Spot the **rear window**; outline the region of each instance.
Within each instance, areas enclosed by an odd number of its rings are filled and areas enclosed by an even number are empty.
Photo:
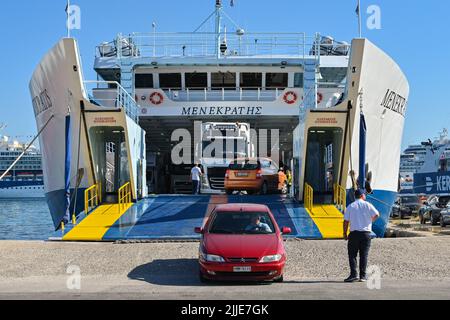
[[[231,164],[230,163],[229,169],[232,170],[256,170],[261,168],[261,165],[259,161],[238,161]]]
[[[412,197],[402,197],[401,200],[402,203],[418,203],[418,198],[416,197],[410,196]]]
[[[439,203],[442,205],[447,205],[450,201],[450,197],[446,196],[444,197],[440,197],[439,199]]]
[[[209,231],[212,234],[274,234],[275,230],[274,225],[268,213],[260,212],[253,212],[249,213],[243,212],[218,212],[215,216]]]

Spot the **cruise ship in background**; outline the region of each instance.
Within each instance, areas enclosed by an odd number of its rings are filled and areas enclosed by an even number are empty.
[[[41,159],[41,154],[36,146],[31,146],[16,165],[0,182],[0,199],[29,198],[45,198],[43,175]],[[26,145],[18,141],[11,140],[9,136],[1,136],[0,147],[0,176],[4,174],[17,158],[22,154],[26,147]]]
[[[424,183],[423,178],[426,180],[433,180],[433,177],[444,174],[449,171],[450,165],[450,142],[447,129],[443,129],[439,134],[439,136],[432,141],[431,139],[421,143],[408,146],[402,154],[400,162],[401,193],[424,193],[426,194],[442,191],[447,194],[450,190],[439,190],[431,187],[430,181]],[[414,178],[420,177],[418,181]],[[431,182],[435,185],[435,182]]]

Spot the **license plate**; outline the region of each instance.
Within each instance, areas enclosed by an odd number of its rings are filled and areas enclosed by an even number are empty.
[[[250,175],[248,173],[244,172],[239,172],[241,173],[237,173],[236,176],[239,177],[247,177]]]
[[[250,267],[234,267],[233,271],[237,273],[242,272],[251,272],[252,270],[252,268]]]

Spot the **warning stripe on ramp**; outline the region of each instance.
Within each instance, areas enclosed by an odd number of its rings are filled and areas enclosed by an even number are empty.
[[[319,230],[322,235],[323,239],[343,239],[343,227],[344,217],[342,213],[333,205],[315,205],[311,211],[307,210],[307,211],[311,218],[317,226]]]

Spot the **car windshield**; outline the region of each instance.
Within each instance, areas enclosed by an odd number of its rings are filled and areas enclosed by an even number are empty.
[[[275,228],[269,213],[259,212],[218,212],[213,221],[209,232],[212,234],[251,234],[275,234]]]

